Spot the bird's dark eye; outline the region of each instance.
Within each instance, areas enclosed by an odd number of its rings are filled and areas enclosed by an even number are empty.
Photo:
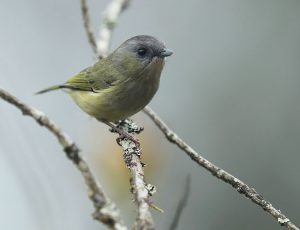
[[[147,49],[145,48],[139,48],[137,51],[138,55],[142,57],[144,57],[146,55],[147,51]]]

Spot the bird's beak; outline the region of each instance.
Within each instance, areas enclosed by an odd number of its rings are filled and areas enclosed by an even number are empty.
[[[168,49],[164,49],[160,52],[160,56],[163,57],[167,57],[172,55],[173,53],[174,52]]]

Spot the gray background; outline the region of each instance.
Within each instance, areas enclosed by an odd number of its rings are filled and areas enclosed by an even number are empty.
[[[161,38],[174,53],[168,60],[162,75],[161,86],[151,105],[172,128],[205,157],[257,189],[264,196],[291,218],[296,224],[300,225],[300,186],[299,182],[300,172],[299,162],[300,158],[300,93],[299,89],[300,79],[300,2],[296,0],[230,0],[144,1],[132,1],[131,7],[123,14],[113,37],[112,50],[131,35],[148,34]],[[0,0],[0,26],[1,30],[0,45],[0,85],[13,93],[24,101],[42,110],[60,125],[78,144],[108,194],[122,209],[122,214],[129,225],[136,215],[129,191],[127,171],[122,160],[121,153],[115,142],[115,136],[107,131],[107,127],[90,118],[79,110],[67,95],[61,92],[54,92],[48,95],[34,96],[33,93],[49,85],[61,83],[80,70],[92,64],[95,60],[84,33],[79,1],[63,0],[30,0],[22,1]],[[7,230],[22,229],[26,230],[95,229],[104,228],[90,218],[93,209],[80,176],[62,152],[61,148],[50,134],[10,105],[0,101],[0,227]],[[141,136],[148,183],[156,184],[158,191],[154,198],[155,203],[165,211],[164,215],[153,211],[158,229],[168,229],[187,174],[191,172],[192,180],[191,194],[178,229],[282,229],[266,212],[239,195],[228,185],[218,180],[199,167],[175,147],[169,144],[144,114],[140,113],[134,118],[147,129]],[[108,1],[89,1],[94,29],[98,28],[102,12]]]

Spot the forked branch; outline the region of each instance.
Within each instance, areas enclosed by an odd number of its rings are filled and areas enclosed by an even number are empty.
[[[119,211],[116,206],[105,194],[93,175],[86,162],[79,153],[79,150],[76,144],[71,140],[69,136],[62,131],[55,122],[49,119],[45,114],[33,107],[26,104],[4,89],[0,88],[0,98],[1,98],[21,110],[23,114],[32,117],[37,123],[46,128],[57,138],[64,151],[69,159],[74,163],[77,168],[81,173],[88,188],[88,195],[94,206],[95,210],[93,217],[104,224],[108,227],[112,229],[121,230],[125,230],[127,229],[121,220]]]
[[[167,139],[172,143],[178,146],[182,150],[195,162],[200,166],[203,167],[210,172],[216,177],[235,188],[240,194],[242,194],[274,217],[280,225],[287,227],[289,229],[297,230],[299,228],[292,223],[281,211],[273,207],[271,203],[266,200],[252,188],[240,180],[224,170],[218,167],[203,157],[193,149],[165,124],[165,123],[151,108],[147,106],[144,111],[164,134]],[[112,0],[109,6],[108,6],[100,27],[99,38],[96,43],[97,53],[100,58],[105,57],[108,52],[111,40],[112,32],[121,13],[128,5],[129,0]],[[85,23],[89,24],[89,17],[83,16]],[[88,37],[89,37],[89,26],[85,26]],[[95,50],[92,43],[90,42],[92,46],[93,50]],[[85,0],[81,1],[85,3]]]

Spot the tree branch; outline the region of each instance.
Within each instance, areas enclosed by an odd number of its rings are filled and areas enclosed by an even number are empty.
[[[184,191],[181,198],[180,199],[176,210],[175,215],[169,229],[171,230],[175,230],[178,226],[179,221],[181,216],[183,212],[183,209],[186,207],[188,198],[189,198],[190,194],[191,178],[190,174],[188,174],[185,182]]]
[[[124,155],[123,155],[125,163],[130,172],[130,177],[131,191],[134,197],[135,202],[137,205],[138,211],[138,215],[134,224],[133,229],[137,229],[149,230],[155,229],[154,224],[150,210],[151,200],[150,202],[150,197],[153,193],[150,191],[149,187],[153,187],[145,182],[144,178],[144,174],[143,167],[144,165],[141,161],[141,152],[140,147],[130,140],[124,138],[119,142],[123,149]],[[118,128],[120,128],[127,132],[133,134],[138,134],[144,129],[139,127],[129,119],[127,119],[118,123]]]
[[[105,195],[100,186],[96,181],[94,177],[85,160],[80,156],[78,147],[76,145],[70,138],[67,134],[66,134],[51,120],[43,113],[35,108],[24,103],[14,96],[8,92],[1,88],[0,89],[0,96],[2,99],[15,106],[22,111],[23,115],[27,115],[33,118],[37,123],[46,128],[57,138],[60,144],[63,148],[66,155],[75,165],[81,173],[88,188],[88,195],[94,206],[95,210],[93,217],[97,220],[101,222],[111,229],[122,230],[127,229],[120,219],[119,211],[114,203]]]
[[[103,58],[104,57],[108,54],[112,36],[112,33],[118,22],[119,17],[122,12],[128,7],[130,0],[112,0],[104,12],[104,15],[101,21],[99,33],[98,38],[96,43],[97,45],[97,54],[99,58]]]
[[[211,172],[211,174],[219,179],[235,188],[238,192],[248,198],[254,203],[273,216],[281,226],[287,227],[288,229],[299,230],[297,226],[292,223],[288,217],[281,213],[281,211],[274,208],[272,204],[264,199],[261,195],[257,193],[255,189],[250,187],[245,183],[224,170],[218,167],[203,157],[199,154],[193,149],[165,124],[165,123],[151,108],[147,106],[143,110],[151,119],[163,133],[168,140],[172,143],[176,145],[182,150],[195,162],[200,166]]]
[[[87,3],[87,0],[81,0],[81,9],[84,23],[84,27],[90,44],[92,49],[99,59],[104,58],[108,54],[112,36],[112,33],[118,22],[119,17],[122,12],[128,7],[130,0],[112,0],[105,10],[103,17],[101,21],[99,32],[99,37],[100,38],[96,39],[92,29]]]
[[[87,4],[86,0],[81,0],[81,9],[83,18],[84,26],[88,39],[90,45],[94,53],[97,53],[97,46],[94,34],[92,28],[90,20],[89,10]]]

